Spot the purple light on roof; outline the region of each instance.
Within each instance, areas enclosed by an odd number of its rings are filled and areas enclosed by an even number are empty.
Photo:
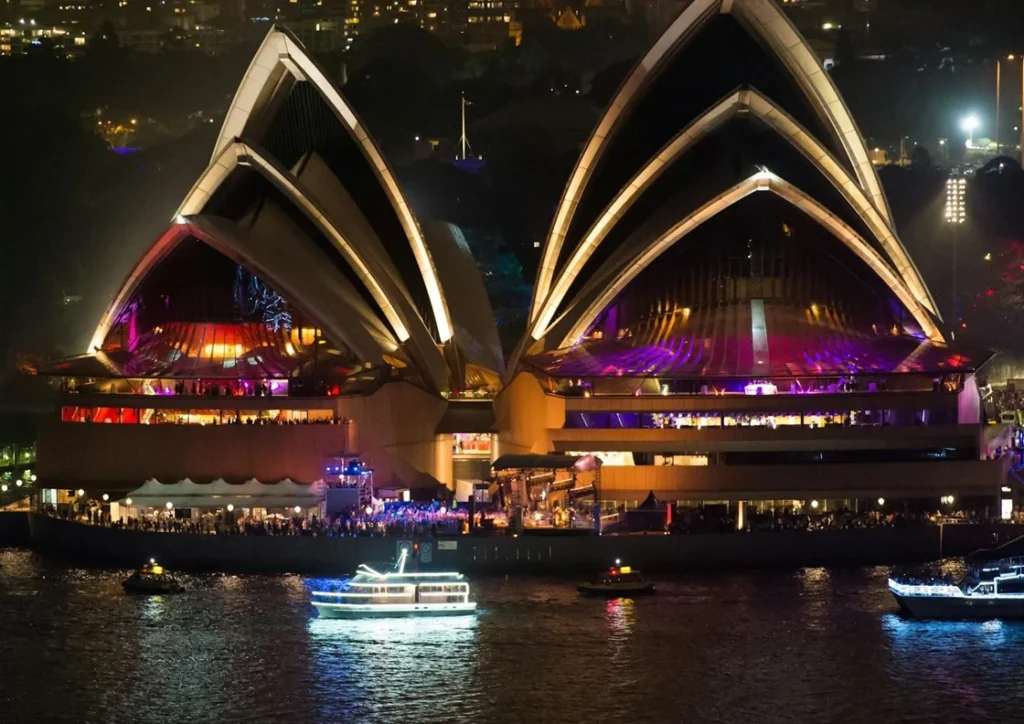
[[[137,153],[140,149],[132,147],[112,147],[107,149],[119,155],[127,155]]]

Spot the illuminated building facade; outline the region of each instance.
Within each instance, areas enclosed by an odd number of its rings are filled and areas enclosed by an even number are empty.
[[[240,482],[251,479],[310,483],[323,478],[324,460],[359,454],[381,484],[408,487],[451,482],[455,458],[480,456],[479,440],[467,447],[458,435],[481,434],[490,442],[490,406],[460,399],[491,395],[499,383],[504,361],[480,274],[459,229],[443,223],[419,225],[378,148],[354,112],[291,33],[275,27],[258,51],[229,108],[209,165],[183,201],[171,224],[131,269],[96,328],[87,354],[53,364],[43,372],[61,384],[60,413],[38,435],[48,467],[39,474],[53,488],[130,487],[149,479]]]
[[[498,454],[590,453],[602,459],[599,496],[606,501],[639,502],[652,490],[664,501],[865,501],[999,496],[1009,465],[1001,429],[983,427],[975,372],[991,355],[954,345],[932,296],[903,246],[864,141],[835,86],[801,36],[771,0],[694,0],[621,86],[589,139],[558,203],[541,259],[524,338],[506,365],[478,269],[460,232],[448,224],[419,224],[365,126],[290,32],[273,29],[254,59],[225,118],[210,161],[166,231],[131,270],[97,327],[87,354],[44,370],[63,385],[60,410],[38,436],[40,484],[58,488],[138,486],[143,480],[321,480],[326,461],[357,456],[373,468],[377,486],[397,488],[480,480]]]
[[[771,0],[696,0],[688,5],[622,84],[581,154],[555,213],[538,272],[526,336],[510,360],[507,383],[495,402],[502,453],[592,453],[603,459],[601,497],[607,501],[642,501],[650,490],[663,500],[751,502],[922,498],[939,507],[941,495],[998,497],[1009,459],[992,459],[1000,445],[982,425],[974,373],[990,354],[954,346],[932,296],[902,245],[867,148],[843,100],[817,57],[780,9]]]

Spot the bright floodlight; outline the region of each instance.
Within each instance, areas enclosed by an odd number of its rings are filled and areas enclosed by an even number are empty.
[[[961,122],[961,129],[968,133],[972,133],[980,128],[980,120],[978,116],[974,114],[972,114],[963,118]]]

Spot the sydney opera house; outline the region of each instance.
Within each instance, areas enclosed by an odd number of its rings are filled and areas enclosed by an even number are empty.
[[[664,500],[709,501],[935,499],[950,495],[998,500],[1008,469],[993,428],[984,426],[975,374],[990,354],[957,346],[899,234],[858,127],[821,63],[772,0],[694,0],[627,76],[585,144],[559,201],[545,242],[523,340],[503,355],[485,288],[458,227],[416,219],[368,130],[292,34],[274,28],[259,50],[234,97],[210,161],[165,231],[136,263],[95,330],[89,351],[44,370],[61,389],[61,411],[39,433],[39,473],[45,488],[130,489],[146,480],[321,481],[334,461],[357,458],[373,469],[378,488],[414,488],[488,479],[492,460],[508,454],[593,454],[602,461],[598,496],[606,501],[640,501],[651,491]]]

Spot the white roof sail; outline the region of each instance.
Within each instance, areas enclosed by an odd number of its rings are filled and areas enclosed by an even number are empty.
[[[282,69],[299,81],[309,82],[321,95],[359,147],[386,194],[408,239],[427,292],[440,342],[447,342],[452,336],[452,323],[434,263],[418,223],[382,154],[353,110],[313,59],[309,57],[298,40],[283,28],[275,26],[267,36],[250,65],[225,117],[214,151],[211,163],[238,137],[249,135],[246,131],[260,122],[263,113],[272,108],[273,91],[279,83]]]
[[[693,0],[639,63],[621,86],[583,150],[571,175],[557,209],[542,255],[529,318],[534,335],[546,326],[555,310],[548,303],[558,271],[558,261],[574,214],[600,158],[611,143],[622,122],[643,95],[652,79],[667,68],[676,51],[683,46],[717,14],[730,14],[752,35],[774,54],[794,79],[812,107],[845,152],[857,183],[873,210],[892,234],[890,243],[884,250],[922,304],[938,318],[938,310],[920,275],[896,234],[890,210],[879,180],[869,158],[867,148],[853,118],[832,81],[807,43],[780,9],[770,0]]]
[[[702,224],[753,193],[767,190],[791,203],[821,225],[849,248],[881,278],[912,315],[924,334],[933,341],[943,342],[942,335],[929,313],[925,310],[879,253],[844,222],[806,193],[770,172],[764,171],[752,176],[720,194],[682,218],[662,234],[646,243],[640,252],[631,256],[623,263],[623,257],[609,259],[593,277],[588,289],[583,289],[559,323],[569,325],[569,332],[556,343],[555,348],[569,347],[578,342],[598,316],[630,282],[672,246]]]

